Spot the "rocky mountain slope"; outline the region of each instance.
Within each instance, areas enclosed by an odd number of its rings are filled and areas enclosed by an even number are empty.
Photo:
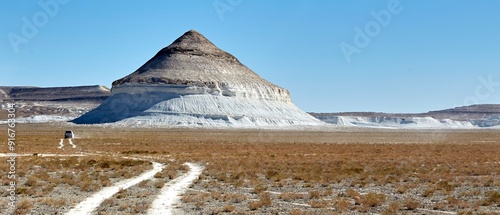
[[[218,48],[202,35],[194,30],[190,30],[176,40],[170,45],[162,49],[152,58],[133,73],[113,82],[112,95],[97,108],[73,121],[80,124],[115,123],[129,125],[164,126],[218,126],[243,127],[266,126],[318,125],[324,123],[296,107],[291,101],[288,90],[275,85],[267,81],[248,68],[232,55]]]

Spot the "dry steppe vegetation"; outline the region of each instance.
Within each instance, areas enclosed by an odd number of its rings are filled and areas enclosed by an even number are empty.
[[[151,168],[150,160],[166,163],[167,167],[153,178],[118,193],[98,208],[98,214],[144,214],[159,189],[168,181],[187,171],[184,161],[195,162],[205,166],[203,173],[182,198],[182,208],[189,214],[349,214],[369,213],[390,214],[438,214],[445,211],[460,214],[500,214],[500,132],[496,130],[374,130],[300,131],[172,129],[142,129],[52,125],[31,125],[18,125],[18,152],[38,156],[18,157],[19,179],[18,191],[23,200],[19,204],[18,213],[66,211],[92,193],[117,181],[138,175]],[[67,128],[75,131],[77,148],[56,149],[57,143]],[[79,157],[40,157],[45,153],[69,154],[82,153],[92,154]],[[3,161],[0,165],[0,173],[5,175],[9,167]],[[3,194],[0,202],[8,201]],[[139,158],[143,160],[133,160],[122,157]],[[2,185],[5,189],[7,180],[2,180]]]

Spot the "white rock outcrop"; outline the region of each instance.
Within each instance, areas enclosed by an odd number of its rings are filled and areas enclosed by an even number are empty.
[[[2,102],[8,100],[10,98],[6,92],[4,90],[0,89],[0,102]]]
[[[432,128],[434,129],[438,128],[447,129],[460,129],[475,128],[475,126],[472,122],[468,121],[459,121],[447,119],[437,119],[430,117],[372,117],[350,116],[329,116],[321,118],[322,122],[323,121],[331,124],[345,126],[367,127],[372,128],[397,128],[420,129],[428,129]]]
[[[319,125],[324,123],[301,110],[292,103],[288,91],[265,80],[242,64],[232,55],[219,49],[198,32],[192,30],[187,32],[168,46],[159,51],[155,56],[134,72],[127,76],[113,82],[112,95],[98,107],[73,121],[79,124],[114,123],[129,125],[165,126],[220,126],[243,127],[268,126]]]

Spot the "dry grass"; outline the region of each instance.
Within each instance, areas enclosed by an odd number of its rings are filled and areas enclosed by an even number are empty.
[[[299,199],[303,199],[307,196],[305,194],[292,192],[284,192],[286,193],[281,193],[279,196],[280,199],[286,201],[291,201]]]
[[[330,206],[328,201],[324,200],[311,200],[310,202],[309,200],[309,205],[313,208],[325,208]]]
[[[233,205],[225,205],[222,211],[225,212],[230,213],[234,211],[235,211],[236,207]]]
[[[262,193],[262,192],[267,190],[269,188],[266,185],[262,184],[258,184],[254,187],[253,192],[254,194],[258,194]]]
[[[33,205],[32,201],[26,198],[23,198],[23,199],[18,202],[17,202],[15,211],[17,215],[18,214],[28,214],[31,210],[33,206]]]
[[[486,195],[486,197],[480,204],[483,206],[493,206],[500,207],[500,190],[491,190],[493,191],[489,191]]]
[[[46,197],[41,200],[41,204],[44,204],[49,206],[52,207],[58,208],[63,206],[67,204],[67,202],[65,198],[54,198]]]
[[[162,187],[165,185],[165,181],[161,180],[158,180],[154,182],[154,187],[158,189],[164,188]]]
[[[350,208],[351,204],[346,198],[340,197],[336,197],[338,198],[334,199],[334,207],[337,208],[338,211],[342,213],[343,212],[345,212]]]
[[[320,191],[316,190],[313,190],[309,191],[309,198],[312,199],[316,199],[320,198]]]
[[[257,201],[253,201],[249,203],[249,209],[252,210],[256,210],[262,207],[268,207],[272,205],[272,200],[269,194],[265,192],[264,192],[260,194],[260,199]]]
[[[188,203],[205,202],[206,202],[209,197],[210,194],[201,192],[195,192],[193,193],[189,193],[183,196],[182,198],[182,202]]]
[[[361,204],[370,207],[374,207],[381,206],[386,200],[386,195],[384,194],[380,194],[371,192],[367,194],[362,196],[361,199]]]
[[[206,163],[206,168],[197,184],[203,184],[210,193],[183,199],[186,203],[207,207],[206,199],[216,200],[225,203],[218,207],[219,212],[224,205],[239,205],[233,212],[243,210],[260,210],[268,206],[273,207],[272,198],[265,191],[294,186],[304,190],[304,194],[288,190],[276,197],[284,201],[298,201],[308,204],[338,208],[339,212],[353,210],[369,210],[399,213],[403,210],[414,210],[425,204],[421,198],[438,198],[447,204],[435,206],[444,210],[457,210],[466,206],[463,202],[467,199],[478,198],[467,206],[496,207],[500,204],[498,191],[492,189],[500,186],[500,141],[500,132],[484,130],[472,131],[404,131],[364,130],[343,132],[247,131],[158,129],[107,129],[91,127],[76,127],[76,143],[84,152],[104,154],[108,153],[108,157],[30,157],[18,163],[20,177],[26,176],[20,186],[23,195],[30,196],[32,186],[39,184],[49,193],[53,188],[48,184],[65,184],[70,187],[78,186],[84,191],[92,192],[100,187],[93,186],[109,186],[111,181],[105,179],[107,175],[112,180],[132,177],[152,167],[149,162],[119,159],[114,157],[118,154],[130,156],[151,156],[158,161],[168,163],[167,167],[155,177],[163,181],[175,178],[187,170],[181,164],[187,161]],[[65,128],[19,125],[18,153],[40,154],[45,153],[76,153],[71,149],[62,151],[55,148]],[[394,189],[394,195],[407,196],[423,195],[420,197],[397,201],[388,193],[373,192],[362,195],[360,190],[391,185]],[[249,193],[260,199],[255,201],[212,189],[212,187],[250,188]],[[342,194],[337,197],[331,191],[334,184],[343,185]],[[29,176],[40,172],[57,173],[41,175],[40,181],[33,181]],[[489,189],[496,191],[488,193],[475,188],[469,191],[460,190],[464,186]],[[2,162],[0,172],[9,168]],[[72,169],[75,173],[58,173]],[[92,181],[102,181],[100,185],[93,184]],[[84,185],[76,184],[81,179]],[[434,204],[425,207],[433,208]],[[9,182],[2,180],[4,185]]]
[[[413,210],[417,209],[420,205],[420,203],[416,200],[412,198],[409,198],[405,199],[403,203],[403,208],[404,206],[406,210]]]
[[[150,204],[141,202],[139,202],[135,204],[133,208],[133,213],[138,214],[145,214],[150,206]]]
[[[239,193],[228,193],[223,195],[222,201],[232,203],[240,203],[246,200],[247,200],[247,196],[243,194]]]
[[[400,203],[398,202],[393,202],[389,203],[388,207],[384,212],[384,214],[393,214],[397,213],[400,209]]]

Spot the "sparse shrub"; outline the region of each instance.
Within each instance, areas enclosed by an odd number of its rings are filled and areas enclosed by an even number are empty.
[[[110,214],[103,210],[101,210],[97,212],[97,215],[113,215],[111,214]]]
[[[444,193],[448,193],[453,191],[454,190],[454,186],[452,185],[447,181],[439,181],[437,184],[437,189],[439,189],[443,191]]]
[[[147,180],[142,181],[137,185],[142,188],[146,187],[151,180],[149,179]]]
[[[500,206],[500,192],[496,191],[490,191],[486,193],[486,200],[483,205],[493,205]]]
[[[473,213],[473,210],[463,210],[465,211],[460,211],[456,214],[459,215],[473,215],[476,213]],[[484,214],[488,214],[486,213],[477,213],[482,215]]]
[[[50,176],[46,171],[39,171],[36,175],[37,180],[43,181],[47,181],[48,182],[51,177]]]
[[[260,202],[261,202],[263,206],[270,206],[272,205],[272,201],[270,197],[269,193],[262,193],[260,198]]]
[[[70,186],[71,186],[75,185],[77,180],[76,181],[74,175],[66,172],[63,172],[61,175],[61,183],[66,184]]]
[[[252,210],[256,210],[262,207],[267,207],[272,205],[272,201],[268,193],[262,193],[259,200],[257,201],[253,201],[249,203],[249,209]]]
[[[132,178],[134,176],[132,172],[124,170],[122,172],[122,176],[127,179]]]
[[[66,199],[64,198],[51,198],[47,197],[42,199],[41,203],[52,207],[61,207],[65,205],[66,203]]]
[[[142,202],[138,202],[140,203],[136,203],[133,209],[133,212],[137,214],[144,214],[146,213],[148,208],[149,208],[150,204]]]
[[[189,167],[186,165],[178,165],[178,166],[177,170],[185,172],[189,171]]]
[[[103,175],[102,175],[98,177],[98,180],[100,184],[104,187],[107,187],[112,185],[111,181],[110,181],[109,177],[107,177]]]
[[[417,209],[420,205],[419,202],[412,198],[408,198],[404,200],[403,205],[406,209],[407,210],[413,210]]]
[[[16,194],[20,195],[24,195],[28,194],[28,192],[29,188],[25,187],[18,187],[16,190]]]
[[[15,211],[17,215],[18,214],[28,214],[31,210],[33,206],[33,203],[28,199],[25,198],[17,202]]]
[[[4,186],[8,186],[10,183],[11,182],[10,179],[7,178],[7,177],[3,177],[0,179],[1,181],[1,185]]]
[[[422,195],[424,197],[429,197],[433,195],[433,193],[437,190],[433,187],[430,187],[425,190],[424,191]]]
[[[232,205],[225,205],[222,211],[225,212],[230,212],[228,213],[235,211],[236,207]]]
[[[88,192],[92,192],[97,191],[100,187],[99,185],[95,183],[91,180],[86,180],[81,182],[80,183],[80,190],[83,191]]]
[[[57,185],[55,184],[49,183],[47,184],[41,188],[41,191],[45,194],[49,193],[53,191],[55,186]]]
[[[129,167],[134,166],[137,162],[138,161],[130,160],[124,160],[120,162],[120,165],[123,167]]]
[[[105,169],[110,168],[110,161],[106,160],[107,161],[100,161],[98,165],[97,166],[102,169]]]
[[[249,209],[252,210],[256,210],[260,208],[261,206],[262,208],[262,203],[261,205],[260,201],[253,201],[249,203]]]
[[[131,207],[127,204],[123,203],[121,203],[118,208],[118,211],[123,211],[127,210],[127,208]]]
[[[218,200],[218,201],[223,199],[223,195],[219,192],[214,191],[210,193],[212,198],[216,200]]]
[[[37,177],[36,179],[35,176],[31,175],[33,176],[29,176],[27,180],[25,181],[24,186],[31,187],[36,187],[38,183]]]
[[[214,178],[220,181],[224,182],[228,180],[228,175],[227,177],[226,173],[221,172],[219,173],[218,173],[212,176],[214,177]]]
[[[348,196],[354,199],[356,205],[360,205],[361,203],[361,199],[360,194],[356,191],[352,189],[348,189],[350,190],[347,190],[347,196]]]
[[[207,193],[203,193],[197,192],[195,193],[191,192],[186,194],[182,197],[182,201],[186,203],[191,203],[206,202],[208,198],[209,194]]]
[[[308,214],[306,212],[299,209],[292,209],[290,213],[290,215],[304,215]]]
[[[247,199],[247,198],[244,194],[234,193],[229,193],[231,194],[227,194],[223,195],[223,201],[228,202],[235,203],[239,203]]]
[[[195,203],[195,207],[197,210],[201,210],[202,208],[205,204],[205,202],[204,201],[200,201]]]
[[[279,172],[275,170],[270,169],[265,172],[265,177],[270,180],[275,181],[280,181],[284,179],[283,175]]]
[[[403,194],[407,192],[408,188],[407,186],[403,185],[397,187],[397,192],[401,194]]]
[[[356,197],[357,195],[359,198],[360,194],[358,192],[352,189],[348,189],[346,192],[347,196],[348,196],[352,198]]]
[[[379,194],[371,192],[367,194],[362,196],[361,199],[361,203],[366,206],[373,207],[379,206],[383,204],[386,200],[386,195],[384,194]]]
[[[328,189],[324,191],[321,193],[321,196],[329,196],[333,194],[333,190],[332,189]]]
[[[347,199],[340,197],[336,198],[335,201],[334,205],[337,209],[340,212],[344,212],[348,210],[351,204]]]
[[[433,210],[444,210],[442,209],[446,208],[446,203],[444,202],[438,202],[433,205]]]
[[[177,169],[179,169],[179,165],[177,164],[171,164],[164,168],[162,172],[164,176],[162,176],[166,179],[172,179],[176,177],[178,173],[177,174]]]
[[[158,189],[163,187],[165,183],[165,181],[161,180],[156,180],[154,183],[155,188],[159,188]]]
[[[127,190],[125,189],[120,189],[119,192],[116,193],[115,196],[118,200],[119,199],[125,198],[129,195]]]
[[[113,198],[109,198],[105,200],[104,200],[101,205],[104,207],[110,207],[114,205],[114,203],[115,203]]]
[[[262,184],[258,184],[257,187],[256,185],[253,191],[254,194],[260,194],[262,192],[267,190],[268,188],[268,187]]]
[[[328,206],[328,202],[325,200],[313,200],[309,202],[309,205],[313,208],[326,208]]]
[[[136,196],[136,198],[143,198],[151,195],[151,192],[146,190],[147,191],[142,191],[137,193]]]
[[[400,210],[400,204],[396,201],[389,203],[387,210],[385,211],[387,215],[388,214],[396,214],[396,212]]]
[[[165,178],[165,173],[161,172],[159,172],[155,174],[154,177],[155,178],[159,179],[160,178]]]
[[[302,199],[306,196],[304,194],[291,192],[284,192],[286,193],[281,193],[279,196],[279,198],[285,201],[289,201],[298,199]]]
[[[93,159],[91,159],[87,161],[86,164],[88,167],[92,167],[96,165],[97,163],[97,161]]]
[[[309,198],[312,199],[318,199],[320,196],[320,192],[316,190],[311,190],[313,191],[309,191]]]

